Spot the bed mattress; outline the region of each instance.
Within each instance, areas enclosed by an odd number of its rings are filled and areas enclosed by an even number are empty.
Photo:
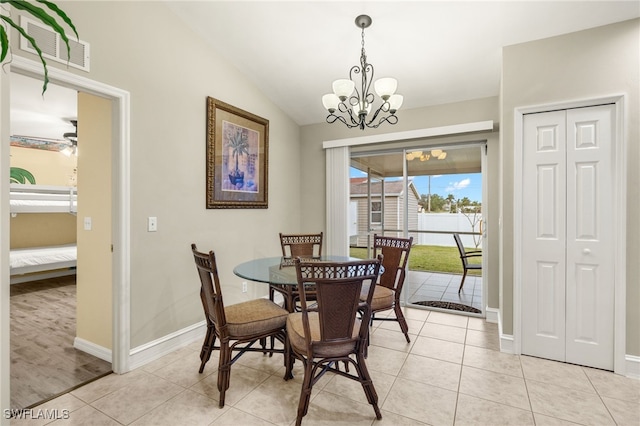
[[[77,246],[74,244],[56,246],[14,249],[10,251],[10,264],[11,274],[32,272],[52,269],[72,267],[76,265],[77,255]]]

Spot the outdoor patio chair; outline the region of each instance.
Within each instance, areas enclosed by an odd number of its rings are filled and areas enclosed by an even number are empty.
[[[455,233],[453,234],[460,256],[462,264],[464,270],[462,280],[459,288],[458,293],[460,293],[463,287],[467,274],[468,270],[482,270],[482,264],[470,263],[468,261],[469,258],[478,257],[482,257],[482,251],[478,250],[466,251],[464,247],[461,239],[459,234]]]

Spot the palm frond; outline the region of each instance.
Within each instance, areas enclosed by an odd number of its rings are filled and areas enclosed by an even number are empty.
[[[47,86],[49,82],[47,65],[45,61],[41,49],[37,45],[33,37],[26,33],[24,29],[8,17],[0,14],[0,18],[14,28],[23,36],[28,40],[36,51],[43,65],[44,70],[43,85],[43,90],[42,94],[44,94],[46,90]]]
[[[72,30],[79,41],[79,36],[75,26],[67,14],[51,1],[45,0],[35,0],[35,4],[33,2],[22,0],[0,0],[1,4],[7,4],[13,6],[15,9],[20,10],[39,20],[58,34],[65,44],[67,51],[67,58],[71,57],[69,40],[62,25],[57,21],[60,19]],[[4,15],[0,15],[0,19],[16,29],[22,36],[26,38],[37,53],[43,65],[44,73],[42,94],[45,93],[49,82],[47,65],[43,56],[43,52],[37,44],[34,38],[28,35],[25,29],[15,22],[9,17]],[[5,60],[10,48],[7,31],[5,26],[0,26],[0,62]],[[38,6],[38,4],[45,6],[46,10]]]

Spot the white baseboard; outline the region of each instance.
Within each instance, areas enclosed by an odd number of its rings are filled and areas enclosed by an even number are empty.
[[[487,322],[496,323],[498,324],[499,339],[500,351],[504,353],[514,354],[514,339],[512,335],[508,335],[503,333],[503,327],[501,319],[500,311],[499,309],[486,307],[485,312]]]
[[[499,323],[499,310],[495,308],[493,308],[485,307],[485,311],[486,321],[492,323]]]
[[[626,355],[625,358],[625,376],[631,378],[636,379],[640,379],[640,356]]]
[[[508,335],[500,333],[500,352],[512,354],[514,354],[514,339],[512,335]]]
[[[504,353],[508,353],[515,354],[514,338],[513,335],[504,334],[499,310],[494,308],[487,308],[485,310],[486,318],[487,322],[497,322],[498,326],[500,345],[500,351]],[[640,356],[629,355],[625,355],[625,376],[631,378],[640,380]]]
[[[89,354],[97,357],[110,363],[112,362],[112,350],[98,345],[94,343],[78,337],[74,337],[74,348],[80,350]]]
[[[130,350],[129,367],[133,370],[162,357],[195,341],[204,338],[206,331],[206,321],[202,321],[192,325]]]

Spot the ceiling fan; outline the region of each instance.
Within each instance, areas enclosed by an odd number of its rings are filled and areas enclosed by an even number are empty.
[[[67,156],[76,155],[78,150],[77,145],[77,120],[72,120],[70,122],[76,129],[72,132],[67,132],[63,134],[63,138],[71,143],[60,151],[60,152]]]

